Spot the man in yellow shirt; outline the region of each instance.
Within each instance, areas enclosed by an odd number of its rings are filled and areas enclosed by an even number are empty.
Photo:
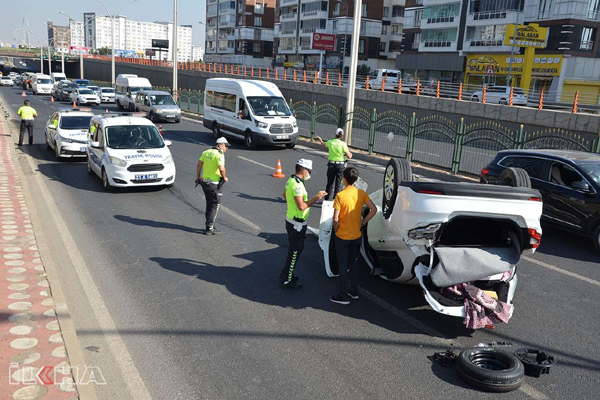
[[[335,138],[324,142],[321,137],[315,135],[315,139],[322,145],[328,147],[328,162],[326,192],[328,193],[324,200],[328,201],[335,198],[336,194],[342,190],[342,178],[343,172],[346,167],[346,159],[352,159],[352,154],[349,150],[347,143],[343,140],[344,136],[344,132],[341,128],[337,128]]]
[[[205,215],[206,219],[206,235],[217,235],[221,232],[214,228],[214,223],[219,209],[222,196],[222,184],[229,181],[226,175],[224,155],[227,151],[229,144],[226,138],[220,137],[216,142],[216,146],[203,152],[197,165],[196,184],[201,184],[205,195],[206,203],[206,211]]]
[[[369,197],[367,193],[353,186],[359,176],[358,170],[352,166],[343,170],[343,181],[345,188],[335,196],[334,203],[333,225],[335,233],[335,244],[336,254],[339,265],[340,293],[331,297],[331,301],[340,304],[346,305],[350,304],[350,299],[358,299],[358,259],[361,243],[362,229],[376,213],[376,207]],[[361,220],[362,211],[365,204],[370,210],[367,216]]]
[[[21,118],[20,130],[18,146],[22,146],[24,137],[26,130],[28,133],[29,145],[33,145],[33,136],[34,118],[38,115],[35,109],[30,106],[30,100],[25,100],[23,105],[18,109],[17,113]]]

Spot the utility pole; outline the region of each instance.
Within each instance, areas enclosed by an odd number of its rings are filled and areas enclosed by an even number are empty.
[[[172,50],[173,54],[173,85],[172,94],[177,102],[178,78],[178,44],[177,40],[178,34],[178,0],[174,0],[173,30]]]
[[[521,5],[523,0],[519,2],[517,13],[515,32],[515,37],[513,37],[513,41],[512,42],[510,59],[509,68],[507,76],[507,83],[506,81],[507,86],[512,86],[511,81],[511,76],[512,72],[513,62],[514,53],[516,45],[516,30],[518,27],[519,23],[519,19],[520,13],[524,12],[525,11],[521,9]]]
[[[361,21],[362,0],[355,0],[354,21],[352,40],[350,62],[349,79],[347,95],[346,110],[347,119],[345,128],[346,143],[351,146],[352,123],[354,116],[354,104],[356,80],[356,76],[358,59],[359,41]]]

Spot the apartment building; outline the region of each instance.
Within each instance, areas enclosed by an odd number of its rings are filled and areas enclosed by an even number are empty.
[[[414,77],[423,80],[438,80],[452,82],[462,82],[473,85],[490,84],[508,84],[508,73],[510,69],[513,85],[519,85],[524,63],[524,49],[505,44],[506,26],[512,24],[529,25],[533,23],[549,29],[546,48],[535,50],[531,90],[574,91],[580,89],[597,94],[600,90],[600,49],[598,45],[600,21],[600,0],[406,0],[404,39],[402,43],[402,57],[397,57],[396,66],[404,72],[405,77]]]
[[[275,54],[274,65],[279,66],[291,66],[310,69],[318,68],[320,51],[311,49],[312,33],[327,33],[336,35],[335,49],[324,53],[323,67],[330,69],[347,70],[350,63],[350,57],[354,18],[354,0],[278,0],[275,15]],[[404,17],[404,0],[362,0],[361,21],[359,44],[359,65],[364,64],[372,69],[381,68],[393,68],[395,59],[400,50]]]
[[[275,0],[207,0],[206,41],[204,58],[206,62],[211,62],[268,67],[272,65],[275,6]]]
[[[204,48],[201,46],[197,46],[193,45],[192,48],[192,59],[194,62],[199,61],[203,61],[204,59]]]
[[[141,55],[148,49],[152,49],[152,39],[164,39],[169,40],[169,48],[162,52],[157,52],[152,58],[157,58],[162,55],[162,59],[173,60],[172,40],[173,36],[173,22],[144,22],[131,20],[123,16],[115,16],[115,50],[129,50]],[[112,18],[105,16],[97,16],[93,13],[85,13],[84,17],[85,31],[85,43],[90,49],[112,48]],[[180,25],[177,30],[178,56],[178,61],[192,61],[192,25]]]
[[[61,26],[55,25],[50,21],[48,21],[47,26],[48,40],[51,45],[58,51],[68,52],[68,49],[71,44],[70,29],[66,26]]]
[[[85,46],[85,41],[84,26],[83,22],[73,21],[75,20],[70,20],[69,23],[70,34],[70,38],[71,46],[81,48]]]

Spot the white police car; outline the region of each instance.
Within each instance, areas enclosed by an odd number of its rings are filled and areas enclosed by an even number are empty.
[[[87,167],[89,173],[98,175],[102,180],[104,189],[110,191],[116,187],[156,186],[163,185],[169,187],[173,185],[175,181],[176,170],[173,158],[168,148],[170,141],[165,141],[153,123],[146,119],[144,113],[108,113],[94,116],[90,124],[90,134],[87,149],[88,158]]]
[[[68,108],[59,110],[53,114],[46,123],[45,132],[45,140],[47,149],[54,152],[58,160],[64,157],[86,157],[87,153],[88,131],[93,114],[90,109],[74,108]]]

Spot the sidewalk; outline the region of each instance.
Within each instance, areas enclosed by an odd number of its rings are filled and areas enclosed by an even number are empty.
[[[78,399],[78,394],[73,381],[69,362],[64,345],[50,286],[46,276],[46,271],[39,254],[36,239],[29,215],[17,169],[15,153],[12,148],[14,141],[4,124],[3,117],[0,115],[0,399]]]

